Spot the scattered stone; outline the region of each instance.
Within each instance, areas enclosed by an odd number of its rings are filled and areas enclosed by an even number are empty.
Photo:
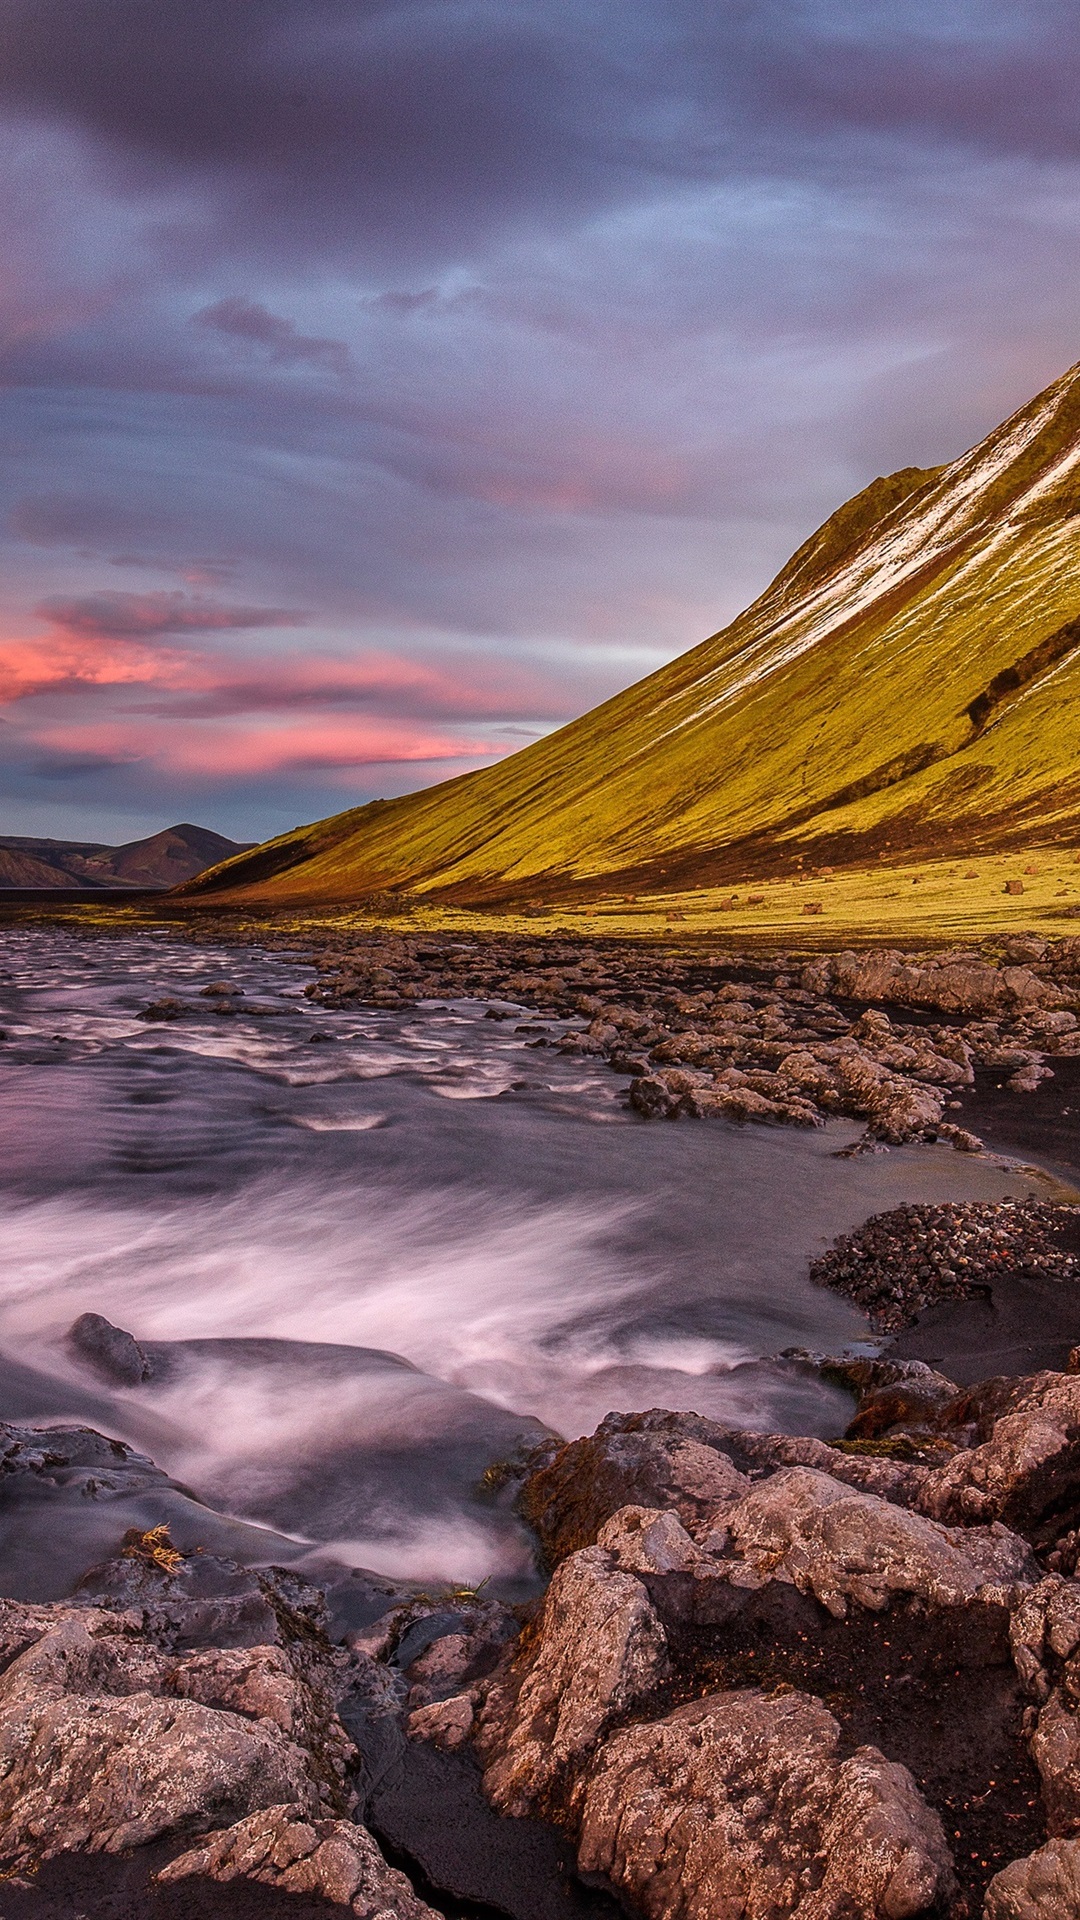
[[[158,1872],[157,1881],[169,1885],[197,1876],[228,1884],[239,1879],[258,1882],[286,1893],[314,1895],[349,1909],[361,1920],[438,1920],[433,1910],[418,1898],[405,1875],[388,1865],[373,1837],[360,1825],[341,1819],[312,1819],[306,1806],[285,1804],[268,1807],[209,1837]]]
[[[673,954],[617,940],[471,934],[455,941],[374,930],[369,934],[321,932],[323,975],[309,996],[325,1005],[397,1005],[465,997],[494,1003],[499,1014],[524,1006],[541,1017],[583,1021],[558,1043],[562,1051],[607,1058],[614,1070],[630,1076],[629,1104],[646,1118],[720,1118],[739,1123],[811,1126],[837,1114],[862,1119],[879,1142],[948,1138],[960,1151],[977,1151],[968,1128],[942,1133],[942,1119],[956,1089],[973,1085],[976,1067],[1008,1067],[1022,1093],[1054,1052],[1080,1052],[1080,943],[1021,935],[980,951],[844,953],[807,958],[805,954]],[[825,911],[825,902],[809,901],[805,911]],[[927,1011],[944,1017],[938,1026],[925,1021]]]

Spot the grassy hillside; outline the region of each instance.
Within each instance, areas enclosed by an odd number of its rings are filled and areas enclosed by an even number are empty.
[[[696,897],[713,911],[732,888],[771,887],[817,867],[849,875],[885,866],[911,869],[1039,847],[1061,861],[1080,828],[1080,372],[1075,368],[960,459],[938,470],[910,469],[874,483],[830,518],[751,607],[719,634],[575,722],[491,768],[304,828],[211,870],[185,888],[186,893],[312,907],[390,890],[434,906],[614,903],[627,894]]]

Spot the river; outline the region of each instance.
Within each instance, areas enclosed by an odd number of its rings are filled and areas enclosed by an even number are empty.
[[[195,1496],[169,1496],[176,1538],[304,1566],[370,1567],[394,1579],[483,1581],[508,1594],[529,1588],[531,1551],[507,1504],[482,1485],[485,1470],[553,1430],[567,1437],[590,1431],[609,1409],[689,1408],[734,1425],[832,1435],[848,1418],[845,1396],[779,1355],[792,1346],[834,1351],[870,1341],[863,1317],[807,1280],[807,1261],[837,1234],[901,1200],[995,1199],[1032,1190],[1029,1178],[997,1162],[931,1146],[837,1159],[861,1129],[843,1121],[814,1132],[641,1120],[625,1107],[626,1082],[605,1066],[533,1044],[565,1027],[506,1004],[429,1005],[409,1013],[313,1008],[303,995],[313,971],[282,954],[192,946],[167,932],[97,939],[35,927],[6,931],[0,953],[0,1416],[25,1423],[84,1423],[143,1450]],[[10,1591],[47,1598],[161,1504],[83,1476],[58,1525],[55,1514],[0,1508],[0,1548]],[[81,1313],[98,1313],[134,1334],[153,1356],[152,1378],[126,1386],[101,1376],[67,1339]],[[148,1023],[138,1013],[164,997],[180,1002],[180,1018]],[[206,993],[226,981],[243,996]]]

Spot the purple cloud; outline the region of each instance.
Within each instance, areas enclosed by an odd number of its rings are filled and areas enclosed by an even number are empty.
[[[198,311],[193,317],[193,323],[205,328],[266,347],[272,360],[283,365],[304,363],[345,376],[351,371],[351,353],[345,342],[302,335],[291,321],[272,314],[266,307],[250,300],[234,297],[221,300]]]
[[[307,622],[304,614],[288,609],[232,606],[176,591],[152,593],[99,593],[71,599],[55,598],[40,602],[34,612],[69,634],[93,638],[147,638],[301,626]]]

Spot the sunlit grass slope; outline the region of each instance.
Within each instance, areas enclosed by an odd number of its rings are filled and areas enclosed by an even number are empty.
[[[1080,832],[1080,370],[1076,367],[972,450],[943,469],[909,470],[875,482],[826,522],[754,604],[721,633],[568,726],[494,766],[402,798],[354,809],[231,860],[188,884],[184,893],[283,904],[346,902],[389,889],[435,907],[577,902],[698,891],[714,904],[728,890],[826,865],[840,873],[924,863],[1071,845]]]

